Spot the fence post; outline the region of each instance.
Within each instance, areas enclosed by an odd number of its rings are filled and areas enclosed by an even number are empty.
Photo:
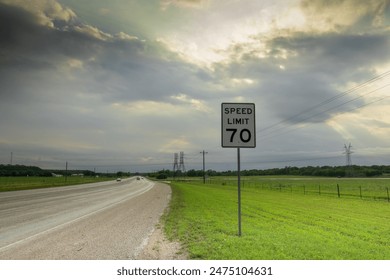
[[[337,190],[339,199],[340,197],[340,188],[338,183],[337,185]]]

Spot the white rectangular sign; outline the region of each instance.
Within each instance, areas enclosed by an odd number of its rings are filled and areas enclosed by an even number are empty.
[[[222,103],[221,106],[222,128],[222,147],[227,148],[234,147],[241,148],[256,148],[256,137],[255,114],[255,103]]]

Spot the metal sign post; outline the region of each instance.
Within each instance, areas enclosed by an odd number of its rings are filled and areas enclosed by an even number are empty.
[[[242,235],[241,224],[241,186],[240,169],[241,169],[240,164],[240,149],[238,146],[237,151],[237,167],[238,185],[238,236],[240,236]]]
[[[240,161],[240,148],[255,148],[256,146],[255,108],[255,103],[222,103],[221,107],[222,131],[221,144],[223,148],[237,148],[237,159],[238,203],[238,235],[242,236],[241,223],[241,183],[240,168],[241,170]]]

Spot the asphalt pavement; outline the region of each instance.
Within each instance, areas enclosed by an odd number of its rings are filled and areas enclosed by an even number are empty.
[[[161,215],[168,204],[171,192],[170,187],[167,185],[133,177],[119,182],[114,181],[64,187],[0,193],[0,259],[126,259],[136,259],[138,254],[146,244],[148,237],[158,222]]]

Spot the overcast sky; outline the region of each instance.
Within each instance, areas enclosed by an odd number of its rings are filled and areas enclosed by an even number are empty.
[[[173,168],[174,153],[184,152],[186,169],[202,169],[202,151],[206,150],[206,169],[224,170],[236,168],[236,149],[221,148],[221,102],[252,102],[256,104],[257,145],[256,149],[242,149],[242,169],[316,165],[345,165],[343,146],[352,143],[352,164],[390,164],[390,0],[347,0],[343,1],[307,0],[138,0],[92,1],[64,0],[0,0],[0,163],[7,164],[12,160],[14,164],[36,165],[45,168],[64,168],[67,160],[71,169],[81,168],[99,171],[148,171]]]

